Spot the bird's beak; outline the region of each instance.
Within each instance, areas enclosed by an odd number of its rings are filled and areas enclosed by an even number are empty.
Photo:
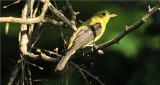
[[[108,15],[112,18],[112,17],[116,17],[118,15],[114,14],[112,14]]]

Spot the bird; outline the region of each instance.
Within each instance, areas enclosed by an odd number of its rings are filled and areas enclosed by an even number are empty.
[[[67,62],[70,58],[79,48],[83,48],[87,46],[87,45],[91,45],[95,43],[103,34],[106,28],[106,24],[107,24],[110,18],[118,16],[115,14],[113,14],[109,12],[106,10],[102,10],[100,11],[99,11],[93,15],[93,17],[88,20],[81,25],[73,34],[69,41],[69,44],[65,54],[60,61],[57,66],[55,70],[55,71],[59,70],[63,70],[63,69],[65,66]]]

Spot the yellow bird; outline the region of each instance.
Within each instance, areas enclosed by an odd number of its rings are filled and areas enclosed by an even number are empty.
[[[87,45],[94,44],[94,42],[98,40],[103,34],[106,28],[106,25],[111,17],[113,17],[117,16],[116,14],[112,14],[110,13],[106,10],[102,10],[98,12],[97,12],[93,17],[85,22],[78,28],[76,32],[74,32],[71,38],[70,39],[70,40],[65,56],[64,55],[58,64],[55,70],[62,70],[65,66],[67,62],[70,58],[75,52],[78,49],[82,47],[85,47]]]

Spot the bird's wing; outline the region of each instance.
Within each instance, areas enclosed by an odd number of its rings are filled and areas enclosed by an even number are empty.
[[[89,28],[84,29],[80,29],[74,33],[71,40],[73,41],[69,43],[73,43],[69,45],[71,45],[72,46],[68,49],[67,50],[66,55],[63,57],[62,58],[60,62],[58,64],[56,68],[56,70],[62,70],[65,66],[67,62],[71,56],[75,51],[83,46],[84,46],[91,42],[94,42],[94,38],[101,33],[101,28],[102,30],[101,25],[100,23],[97,23],[93,25],[88,27]]]
[[[75,49],[78,49],[83,46],[84,46],[93,41],[94,43],[94,38],[101,33],[101,24],[99,23],[97,23],[91,26],[87,29],[83,29],[77,33],[72,45],[70,48],[70,49],[67,50],[73,49],[71,48]]]

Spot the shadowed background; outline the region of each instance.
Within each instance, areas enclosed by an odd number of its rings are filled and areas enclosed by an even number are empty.
[[[83,64],[89,72],[99,77],[99,79],[103,81],[106,85],[160,85],[160,28],[160,13],[156,12],[154,15],[149,18],[150,19],[138,29],[130,33],[122,39],[119,43],[103,49],[104,53],[103,55],[100,55],[95,52],[91,54],[87,57],[86,56],[72,60],[79,65]],[[77,15],[77,27],[81,24],[79,21],[80,20],[83,22],[89,19],[95,13],[100,10],[106,9],[111,12],[117,14],[118,16],[110,20],[107,25],[107,29],[102,37],[96,44],[100,44],[115,37],[117,35],[122,31],[123,31],[126,25],[131,25],[135,22],[139,20],[148,10],[148,4],[152,7],[158,2],[152,1],[112,1],[114,2],[108,1],[69,1],[75,11],[79,11],[81,13]],[[1,53],[1,58],[2,60],[1,65],[1,69],[2,85],[6,85],[8,81],[11,74],[12,69],[15,65],[15,63],[11,61],[20,59],[19,52],[18,37],[18,33],[20,29],[20,24],[10,24],[10,28],[7,36],[5,33],[5,23],[1,23]],[[65,72],[54,72],[55,67],[55,63],[47,63],[38,61],[37,63],[45,69],[40,71],[38,68],[31,66],[30,67],[32,74],[32,79],[42,79],[42,81],[37,82],[33,82],[34,85],[65,85],[68,80],[68,85],[85,85],[85,81],[84,81],[83,77],[76,68],[72,67],[67,73],[68,79],[67,81]],[[52,26],[52,27],[45,30],[38,41],[34,46],[44,49],[51,50],[53,51],[56,47],[59,48],[59,54],[63,54],[62,50],[64,49],[59,27]],[[2,8],[5,5],[12,3],[12,2],[3,1],[1,3],[1,13],[2,11],[1,17],[10,17],[8,16],[17,17],[21,17],[21,11],[23,8],[24,3],[23,1],[18,4],[12,6],[5,9]],[[65,36],[71,36],[73,32],[70,28],[61,28]],[[57,1],[58,9],[63,9],[61,8],[67,4],[63,1]],[[99,85],[95,80],[90,77],[88,79],[91,85]],[[73,57],[77,56],[83,52],[79,50]],[[65,13],[67,17],[70,18],[69,13]]]

